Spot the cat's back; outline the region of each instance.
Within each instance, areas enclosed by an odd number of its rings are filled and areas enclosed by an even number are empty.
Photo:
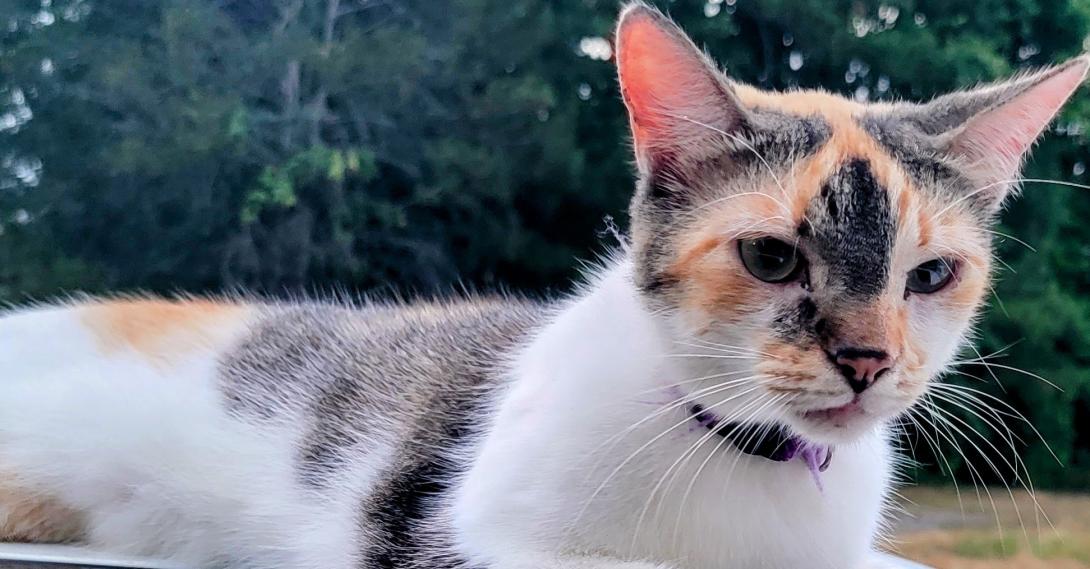
[[[542,322],[548,310],[546,304],[513,297],[471,296],[444,300],[394,303],[386,302],[326,300],[267,301],[236,298],[86,298],[63,303],[0,311],[0,329],[9,340],[0,349],[10,372],[50,367],[62,362],[115,359],[147,364],[164,371],[200,360],[215,365],[223,387],[239,398],[245,393],[260,397],[263,391],[303,395],[333,383],[349,381],[394,395],[428,388],[441,375],[473,373],[493,366]],[[237,398],[231,402],[244,410],[246,402]]]
[[[404,304],[351,304],[317,301],[252,305],[247,331],[220,357],[220,381],[232,409],[244,415],[269,416],[278,413],[294,414],[308,406],[349,402],[387,415],[398,412],[418,413],[421,400],[450,394],[462,387],[482,386],[493,378],[520,343],[539,326],[546,312],[545,306],[529,301],[496,297]]]

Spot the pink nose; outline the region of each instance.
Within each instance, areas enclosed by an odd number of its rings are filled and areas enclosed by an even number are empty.
[[[876,382],[890,367],[890,359],[887,353],[881,350],[852,348],[844,348],[836,352],[834,361],[848,382],[852,390],[857,394],[861,393]]]

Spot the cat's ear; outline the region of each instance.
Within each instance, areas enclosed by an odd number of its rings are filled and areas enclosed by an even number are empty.
[[[677,25],[656,10],[641,3],[632,3],[622,11],[616,34],[617,62],[622,95],[628,111],[634,140],[637,164],[642,172],[646,173],[672,159],[683,158],[686,152],[699,152],[705,142],[729,138],[742,125],[745,113],[736,100],[728,82],[703,53],[692,42]]]
[[[973,191],[992,210],[998,210],[1006,196],[1015,185],[1024,158],[1034,142],[1055,116],[1074,91],[1086,77],[1090,59],[1085,55],[1057,66],[1004,82],[937,98],[917,111],[917,124],[939,137],[941,149],[960,166],[976,187]]]

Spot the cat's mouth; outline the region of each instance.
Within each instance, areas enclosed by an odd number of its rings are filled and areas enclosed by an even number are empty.
[[[862,404],[862,395],[856,395],[848,403],[837,406],[806,411],[801,413],[801,417],[805,420],[838,428],[846,428],[851,423],[865,418],[869,414]]]

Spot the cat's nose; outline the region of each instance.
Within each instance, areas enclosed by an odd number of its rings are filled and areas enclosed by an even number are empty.
[[[834,355],[834,362],[846,379],[853,392],[857,394],[861,393],[876,382],[891,366],[891,359],[885,351],[865,348],[844,348],[837,351]]]

